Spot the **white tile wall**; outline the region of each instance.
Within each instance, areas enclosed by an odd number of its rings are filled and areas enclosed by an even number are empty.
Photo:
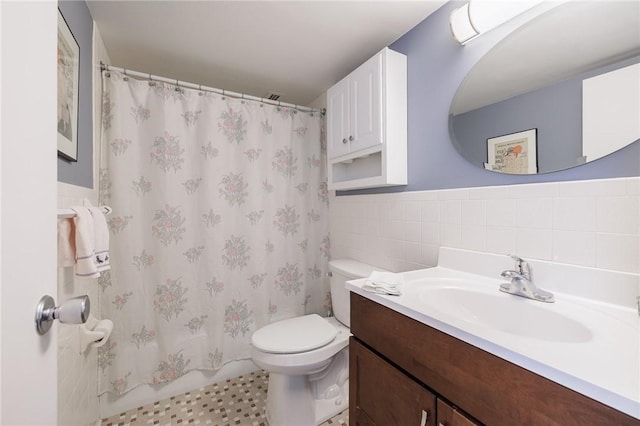
[[[86,425],[95,424],[99,417],[99,411],[97,389],[98,384],[97,363],[97,349],[91,349],[84,353],[80,353],[79,342],[79,325],[56,324],[58,331],[58,424],[65,425]],[[58,304],[72,297],[87,294],[91,302],[91,314],[99,318],[98,287],[96,279],[75,280],[73,268],[66,268],[58,267],[58,293],[55,299]],[[84,198],[89,199],[93,204],[97,204],[95,191],[89,189],[66,184],[58,183],[58,208],[66,208],[75,205],[81,205]]]
[[[526,257],[635,273],[640,273],[640,177],[628,178],[430,191],[332,197],[330,207],[332,258],[349,257],[394,271],[403,271],[437,265],[437,254],[439,245],[495,253],[514,253]]]

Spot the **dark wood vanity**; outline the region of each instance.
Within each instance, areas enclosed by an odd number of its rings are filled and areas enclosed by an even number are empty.
[[[454,426],[479,425],[617,425],[640,425],[639,420],[487,352],[352,292],[351,300],[350,383],[350,421],[352,425],[408,426],[413,425]]]

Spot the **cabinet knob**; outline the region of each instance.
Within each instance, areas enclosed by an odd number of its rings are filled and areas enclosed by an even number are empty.
[[[353,136],[349,136],[349,141],[353,141],[354,140]]]
[[[347,139],[345,138],[343,138],[342,143],[345,144],[347,143]]]

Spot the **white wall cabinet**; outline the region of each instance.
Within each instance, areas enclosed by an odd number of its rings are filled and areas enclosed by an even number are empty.
[[[407,85],[406,56],[385,48],[327,91],[327,138],[329,189],[343,190],[407,184]]]

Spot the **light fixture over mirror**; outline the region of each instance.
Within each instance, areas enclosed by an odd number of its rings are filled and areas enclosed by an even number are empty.
[[[543,2],[540,0],[512,0],[508,1],[502,0],[470,0],[459,8],[455,9],[450,16],[450,27],[453,34],[457,41],[464,45],[482,33],[485,33]]]
[[[530,174],[558,171],[600,158],[640,139],[640,5],[640,1],[574,1],[566,2],[536,17],[507,36],[492,49],[474,66],[458,89],[450,109],[450,134],[452,142],[463,157],[479,167],[504,173]]]

